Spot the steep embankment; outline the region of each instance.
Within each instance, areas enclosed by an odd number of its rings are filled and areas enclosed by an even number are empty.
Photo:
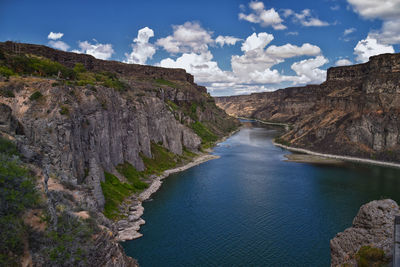
[[[256,118],[261,120],[277,122],[286,122],[292,124],[291,130],[277,140],[291,146],[309,149],[317,152],[399,162],[400,156],[400,54],[384,54],[377,56],[371,57],[369,62],[352,66],[330,68],[327,73],[327,80],[320,85],[309,85],[304,87],[288,88],[279,90],[274,92],[258,93],[242,96],[222,97],[216,98],[216,103],[230,115]]]
[[[119,219],[127,215],[120,214],[119,205],[129,195],[140,192],[151,184],[153,175],[190,161],[198,151],[211,145],[218,139],[237,127],[238,123],[217,107],[205,88],[193,83],[193,76],[180,69],[168,69],[100,60],[88,55],[63,52],[43,46],[7,42],[0,44],[0,134],[16,143],[25,161],[34,165],[40,178],[49,175],[49,191],[55,196],[52,201],[59,217],[61,211],[91,211],[98,217],[97,224],[109,231],[116,233],[110,221],[99,213],[103,211],[108,218]],[[109,254],[116,250],[102,251],[107,259],[101,263],[120,260],[120,266],[132,264],[123,254],[120,247],[116,246],[118,253]],[[103,240],[102,248],[106,249],[115,242],[112,237]],[[34,261],[42,258],[34,253]]]

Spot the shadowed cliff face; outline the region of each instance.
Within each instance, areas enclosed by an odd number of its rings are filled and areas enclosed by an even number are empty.
[[[386,54],[372,57],[368,63],[351,66],[330,68],[327,74],[327,81],[319,85],[310,85],[303,87],[281,89],[275,92],[257,93],[245,96],[221,97],[216,99],[216,103],[230,115],[237,116],[250,117],[268,121],[292,123],[291,130],[281,138],[296,147],[306,148],[320,152],[357,156],[392,161],[400,161],[400,54]]]

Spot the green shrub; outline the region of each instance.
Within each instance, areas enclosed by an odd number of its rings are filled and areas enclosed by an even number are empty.
[[[10,98],[14,98],[15,96],[14,92],[11,90],[7,88],[1,88],[0,91],[0,95],[4,97]]]
[[[33,101],[37,100],[43,96],[39,91],[37,91],[33,93],[29,98],[32,102]]]
[[[87,71],[83,64],[81,63],[76,63],[73,69],[74,72],[77,73],[82,73]]]
[[[384,266],[388,263],[385,260],[385,254],[383,250],[381,249],[368,246],[362,246],[357,253],[356,256],[357,263],[359,267],[372,267],[376,266],[376,267],[380,266]]]
[[[61,115],[69,115],[69,110],[67,106],[61,106],[59,112]]]
[[[8,78],[13,75],[15,75],[15,73],[9,68],[5,66],[0,66],[0,75],[5,77]]]

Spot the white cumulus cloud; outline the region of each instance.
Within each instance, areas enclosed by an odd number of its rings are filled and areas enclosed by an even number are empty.
[[[50,41],[49,40],[48,45],[52,47],[63,51],[67,51],[70,47],[68,44],[60,40],[63,36],[64,34],[60,32],[56,33],[54,32],[50,32],[47,37]]]
[[[201,82],[214,82],[223,80],[224,81],[230,81],[233,79],[230,73],[221,70],[218,66],[217,62],[213,60],[213,56],[209,50],[200,54],[192,53],[185,53],[181,56],[174,60],[170,58],[165,59],[161,60],[160,65],[161,67],[172,68],[184,68],[188,72],[195,76],[196,81]]]
[[[72,52],[88,54],[93,56],[99,59],[101,59],[105,60],[110,59],[114,51],[111,44],[102,44],[97,42],[93,44],[88,42],[89,41],[82,41],[84,42],[79,41],[78,44],[80,48],[79,50],[73,50]]]
[[[214,41],[222,47],[225,45],[235,45],[237,41],[238,42],[243,40],[242,39],[231,36],[223,36],[219,35]]]
[[[356,56],[356,60],[359,62],[367,62],[369,59],[369,57],[380,54],[385,53],[394,53],[394,49],[393,46],[379,43],[378,40],[370,36],[367,36],[367,38],[363,40],[359,41],[354,49],[354,53]]]
[[[278,30],[283,30],[287,28],[286,26],[282,24],[283,20],[280,16],[278,12],[276,12],[274,8],[273,8],[266,10],[264,5],[263,2],[253,1],[248,4],[252,12],[248,14],[240,13],[239,14],[239,19],[248,21],[248,22],[260,24],[262,27],[266,27],[271,26],[273,29]]]
[[[383,21],[381,29],[375,29],[370,31],[368,35],[372,38],[377,40],[380,43],[386,45],[400,44],[400,0],[382,0],[378,1],[372,0],[347,0],[355,12],[364,18],[369,19],[378,19]]]
[[[192,53],[190,52],[199,53],[204,52],[208,50],[208,45],[209,45],[215,42],[211,37],[212,33],[202,28],[199,23],[195,22],[187,22],[182,25],[177,25],[173,26],[173,35],[158,39],[156,43],[157,45],[163,47],[167,51],[174,54],[181,53]]]
[[[50,40],[48,44],[52,47],[63,51],[67,51],[70,47],[69,45],[64,42],[59,40],[57,41]]]
[[[345,29],[345,31],[343,33],[344,36],[346,36],[356,31],[356,28],[352,27],[352,28]]]
[[[353,63],[348,59],[340,59],[335,62],[335,66],[343,66],[352,65]]]
[[[130,54],[126,53],[125,54],[126,59],[125,62],[128,63],[145,64],[148,59],[153,57],[152,56],[156,53],[156,49],[154,45],[149,43],[149,39],[154,36],[154,31],[146,26],[138,31],[137,39],[136,37],[133,41],[132,47],[132,51]]]
[[[303,26],[308,27],[316,27],[329,26],[329,22],[323,21],[318,18],[313,16],[310,9],[306,9],[302,10],[299,14],[290,9],[285,9],[283,15],[284,13],[284,17],[288,17],[292,16],[293,22],[298,23],[299,23]]]
[[[51,32],[49,33],[47,38],[52,40],[56,40],[62,38],[64,34],[60,32],[56,33],[55,32]]]
[[[327,59],[321,55],[314,58],[308,59],[293,63],[291,67],[296,73],[298,77],[294,77],[293,81],[295,84],[316,83],[320,83],[326,80],[326,70],[321,70],[320,67],[328,63],[328,59]]]

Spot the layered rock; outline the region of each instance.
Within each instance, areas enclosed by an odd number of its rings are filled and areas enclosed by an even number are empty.
[[[400,156],[400,54],[384,54],[372,57],[368,63],[350,66],[330,68],[327,73],[327,81],[319,85],[309,85],[304,87],[288,88],[273,92],[257,93],[245,96],[224,97],[216,98],[216,103],[230,115],[255,118],[267,121],[292,123],[291,130],[281,138],[295,147],[305,148],[324,153],[354,156],[399,162]]]
[[[352,227],[348,228],[344,231],[338,234],[330,241],[331,255],[331,266],[341,266],[345,264],[349,264],[352,266],[356,266],[356,254],[362,246],[368,246],[384,250],[386,261],[390,263],[393,253],[393,246],[394,224],[395,216],[400,215],[399,207],[396,202],[390,199],[384,199],[386,200],[373,201],[366,204],[361,207],[356,217],[354,218]]]

